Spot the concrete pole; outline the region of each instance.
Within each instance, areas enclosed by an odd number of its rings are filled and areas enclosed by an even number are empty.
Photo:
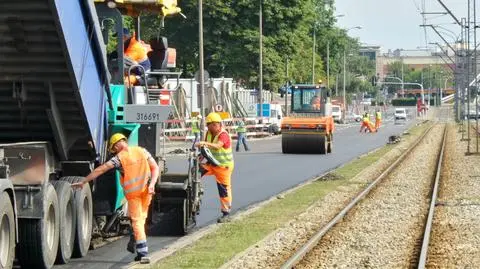
[[[315,25],[314,23],[313,36],[313,41],[312,58],[312,84],[315,85],[315,59],[316,41],[316,32]]]
[[[262,24],[263,19],[262,0],[259,1],[260,6],[259,11],[259,92],[258,94],[259,104],[260,123],[264,122],[263,121],[263,100],[262,96],[263,88],[263,22]]]
[[[289,79],[289,59],[287,55],[286,60],[286,81],[285,98],[285,115],[283,116],[288,116],[288,97]]]
[[[343,115],[345,121],[345,115],[347,111],[346,96],[346,52],[344,49],[343,58],[343,69],[344,73],[343,76],[343,97],[344,111]]]
[[[206,124],[205,121],[205,101],[204,94],[205,96],[204,67],[204,61],[203,38],[203,0],[199,0],[198,4],[199,14],[199,65],[200,89],[201,105],[201,109],[200,114],[202,115],[201,126],[201,132],[200,137],[202,140],[205,135]]]
[[[329,82],[330,72],[329,68],[330,70],[329,59],[330,54],[329,49],[329,40],[327,40],[327,88],[329,88]]]

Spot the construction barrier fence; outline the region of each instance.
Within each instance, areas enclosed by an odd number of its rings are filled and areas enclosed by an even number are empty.
[[[164,127],[163,131],[166,141],[193,141],[194,137],[192,130],[192,120],[188,119],[184,120],[168,120],[163,122]],[[269,131],[270,122],[270,118],[245,118],[245,126],[247,130],[246,137],[264,137],[271,136],[273,133]],[[230,119],[224,119],[222,122],[223,126],[229,133],[233,139],[237,139],[237,134],[236,130],[242,118],[232,118]]]

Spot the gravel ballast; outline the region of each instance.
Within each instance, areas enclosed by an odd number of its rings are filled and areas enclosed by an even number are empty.
[[[415,253],[418,240],[422,235],[423,226],[428,207],[428,196],[435,171],[437,157],[443,134],[443,126],[437,125],[400,165],[396,170],[379,184],[376,189],[349,213],[343,222],[334,227],[306,257],[296,268],[410,268]]]
[[[461,135],[453,125],[448,134],[447,152],[445,157],[448,161],[442,176],[441,189],[437,203],[433,225],[432,238],[429,249],[429,257],[426,264],[430,268],[480,268],[480,156],[465,156],[467,142],[461,141]],[[476,135],[472,134],[472,146],[471,150],[475,150],[476,145],[475,136]]]
[[[366,168],[359,174],[349,181],[348,184],[339,188],[314,204],[305,212],[271,234],[263,240],[237,256],[221,268],[278,268],[289,258],[291,254],[303,244],[320,228],[324,225],[361,190],[365,187],[365,185],[374,179],[409,147],[415,137],[412,135],[403,136],[403,141],[390,151],[374,164]]]

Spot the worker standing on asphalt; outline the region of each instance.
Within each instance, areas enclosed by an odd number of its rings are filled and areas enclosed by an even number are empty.
[[[136,246],[137,255],[134,260],[143,263],[150,263],[150,259],[147,257],[148,251],[145,229],[145,224],[148,214],[148,210],[159,174],[159,168],[156,162],[149,152],[143,148],[134,146],[128,146],[127,139],[122,133],[116,133],[110,139],[109,150],[116,155],[104,164],[98,167],[80,182],[71,184],[75,188],[81,188],[90,181],[93,180],[113,168],[119,169],[121,173],[121,183],[126,198],[128,202],[128,214],[131,219],[135,242],[131,240],[128,245],[127,250],[133,253],[135,252],[134,243]]]
[[[236,129],[237,133],[237,137],[236,152],[239,152],[240,148],[240,144],[243,143],[245,151],[249,151],[249,147],[248,147],[246,139],[246,135],[247,129],[245,125],[245,118],[241,120],[240,120]]]
[[[209,164],[201,164],[201,168],[202,176],[207,175],[214,175],[216,179],[220,200],[221,210],[222,216],[216,221],[220,223],[227,222],[230,220],[229,214],[230,214],[232,200],[231,181],[231,177],[234,167],[234,163],[232,151],[232,144],[231,139],[227,131],[222,126],[220,114],[214,113],[210,113],[206,118],[206,122],[208,130],[206,136],[205,141],[201,141],[197,143],[197,147],[205,147],[209,148],[214,158],[218,161],[219,165]]]
[[[378,132],[379,127],[380,128],[382,117],[381,113],[379,109],[378,108],[375,114],[375,128]]]
[[[202,118],[202,116],[200,114],[195,117],[192,118],[191,125],[192,132],[194,136],[194,141],[192,145],[192,150],[194,150],[196,143],[197,143],[201,140],[200,137],[200,121]]]

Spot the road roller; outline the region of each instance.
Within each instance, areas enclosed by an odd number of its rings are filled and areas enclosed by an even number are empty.
[[[331,104],[327,89],[321,85],[293,85],[291,96],[291,109],[288,116],[283,119],[281,127],[282,139],[282,153],[312,154],[324,154],[331,153],[333,148],[333,134],[335,127],[333,118],[331,115]]]

